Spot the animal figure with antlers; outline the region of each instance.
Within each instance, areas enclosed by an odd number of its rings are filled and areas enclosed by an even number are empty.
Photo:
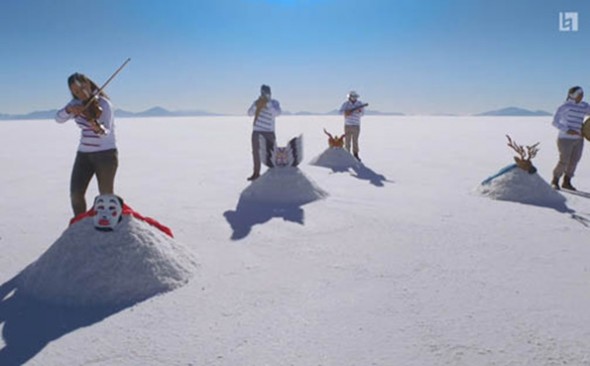
[[[490,184],[494,179],[503,175],[513,170],[514,169],[519,168],[525,171],[530,174],[533,174],[537,172],[537,168],[533,166],[531,159],[534,158],[539,150],[538,147],[539,143],[529,146],[524,147],[518,144],[507,135],[508,142],[508,146],[517,152],[519,156],[515,156],[514,159],[515,163],[505,167],[495,174],[485,179],[481,184],[486,185]]]
[[[530,159],[534,158],[539,150],[538,148],[539,142],[535,144],[530,146],[526,146],[526,152],[524,147],[517,144],[516,141],[512,140],[509,135],[506,135],[508,141],[507,145],[518,153],[519,157],[514,157],[515,162],[518,167],[526,171],[530,174],[536,173],[537,169],[533,165]]]
[[[346,135],[344,134],[338,137],[338,136],[335,137],[329,133],[324,128],[324,133],[329,137],[328,140],[328,144],[330,148],[343,148],[344,146],[344,139]]]

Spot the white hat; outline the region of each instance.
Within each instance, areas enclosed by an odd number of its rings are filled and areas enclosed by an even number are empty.
[[[356,91],[350,91],[347,96],[347,98],[352,99],[350,98],[354,99],[356,99],[360,96],[359,95]]]

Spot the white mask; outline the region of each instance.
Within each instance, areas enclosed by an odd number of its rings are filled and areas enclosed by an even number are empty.
[[[93,219],[94,223],[94,226],[97,230],[112,231],[121,220],[122,208],[121,200],[118,196],[111,194],[100,195],[95,198],[94,207],[96,214]]]
[[[290,164],[292,159],[290,157],[290,152],[288,148],[286,147],[277,147],[274,152],[274,162],[275,166],[284,167]]]

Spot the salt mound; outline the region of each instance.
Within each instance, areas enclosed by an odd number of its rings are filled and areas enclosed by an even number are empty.
[[[339,169],[346,170],[346,169],[360,165],[360,164],[349,152],[342,148],[328,148],[321,154],[313,159],[309,164],[312,165],[331,168],[334,169]]]
[[[244,190],[241,195],[241,200],[248,202],[279,204],[288,204],[300,205],[324,198],[329,194],[320,188],[313,182],[297,167],[278,167],[269,169]]]
[[[35,262],[25,269],[21,277],[22,282],[20,288],[24,294],[42,301],[61,305],[76,306],[100,306],[130,304],[143,300],[156,294],[174,289],[181,286],[187,282],[196,268],[196,264],[189,250],[156,228],[129,215],[123,215],[122,220],[112,232],[97,231],[94,227],[92,218],[86,218],[68,227],[57,241]]]
[[[517,202],[549,207],[558,209],[565,208],[565,197],[557,192],[544,180],[536,173],[530,174],[519,168],[506,169],[502,174],[487,180],[476,188],[477,192],[493,199]]]

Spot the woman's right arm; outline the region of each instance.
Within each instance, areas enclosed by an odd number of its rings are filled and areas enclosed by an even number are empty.
[[[74,117],[74,115],[71,110],[72,105],[72,101],[66,105],[66,106],[59,110],[57,112],[55,116],[55,121],[59,123],[63,123]]]

